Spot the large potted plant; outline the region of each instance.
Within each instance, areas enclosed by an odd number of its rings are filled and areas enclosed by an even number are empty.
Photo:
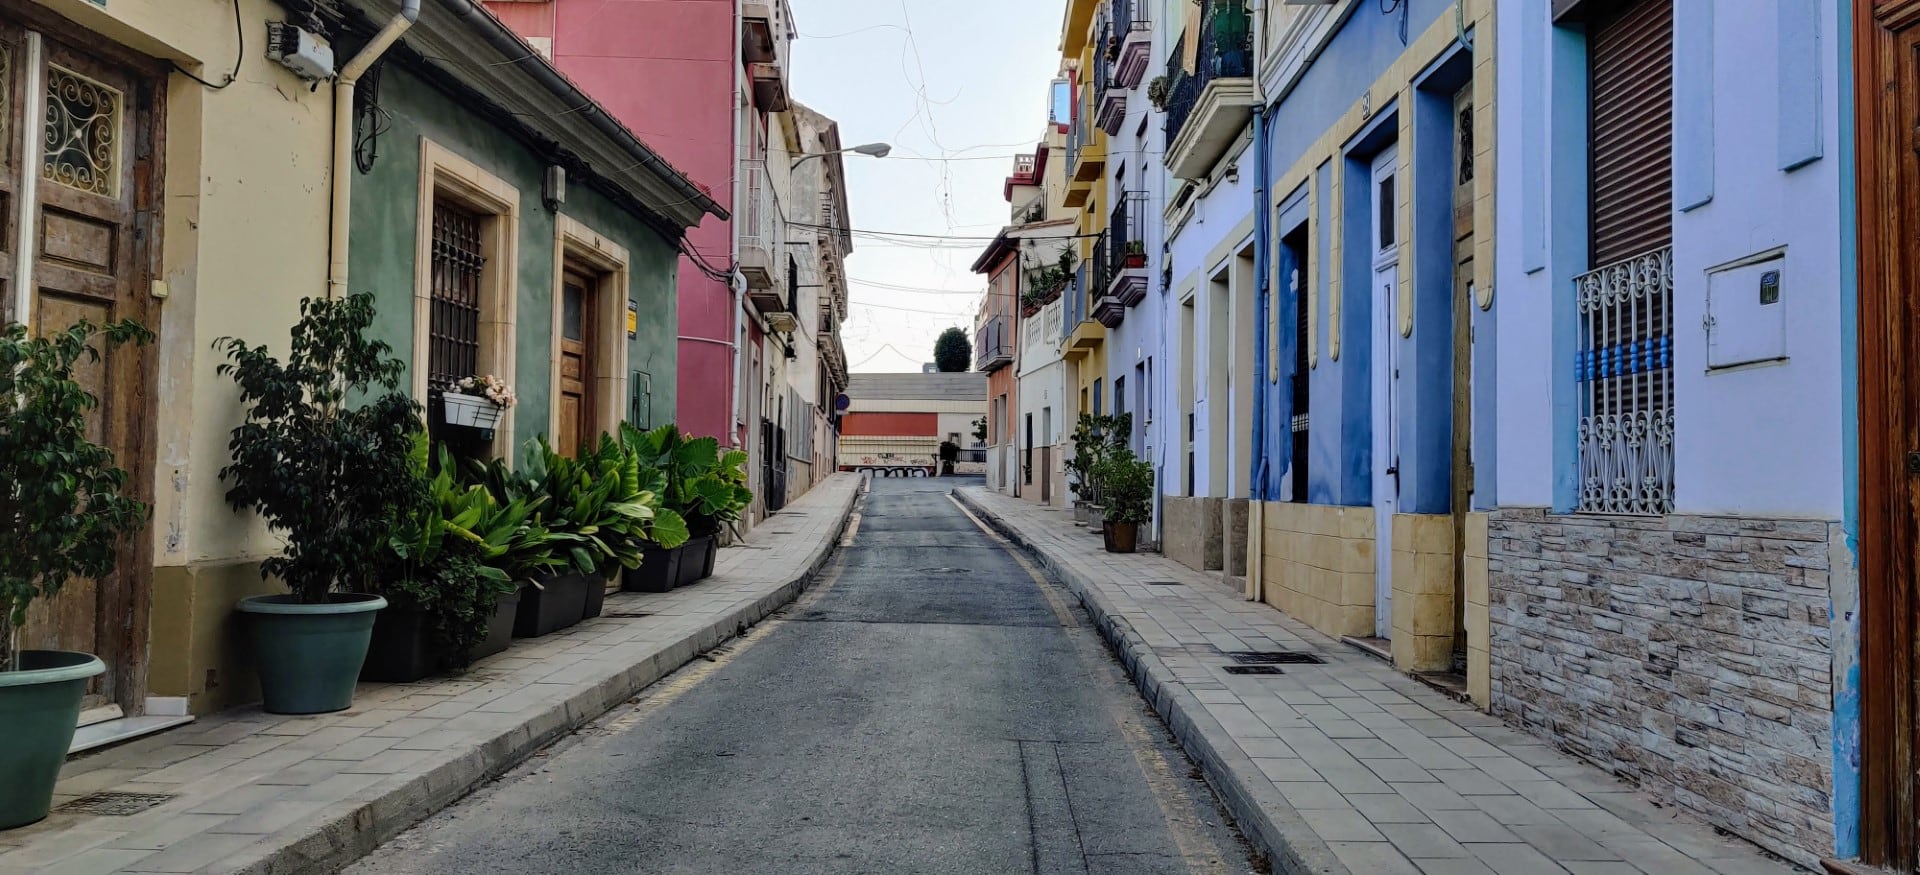
[[[234,337],[214,342],[230,359],[217,370],[235,379],[246,411],[229,444],[233,461],[220,472],[232,508],[256,511],[285,542],[284,552],[262,562],[262,574],[283,581],[290,593],[244,599],[238,606],[249,627],[266,711],[287,714],[319,713],[348,709],[367,651],[375,614],[388,603],[378,595],[384,552],[401,516],[423,499],[424,486],[412,466],[411,452],[422,425],[420,407],[399,388],[406,368],[386,344],[364,336],[376,316],[372,296],[361,294],[334,300],[304,299],[286,360]]]
[[[1074,453],[1065,463],[1069,484],[1075,495],[1075,520],[1077,524],[1089,524],[1098,531],[1104,519],[1100,472],[1102,463],[1117,450],[1124,450],[1131,427],[1131,414],[1106,415],[1082,413],[1071,437]]]
[[[649,592],[696,582],[712,574],[721,528],[735,521],[752,500],[745,470],[746,455],[738,451],[722,451],[717,440],[710,437],[688,439],[672,424],[645,431],[624,425],[620,441],[643,467],[660,471],[662,520],[681,519],[688,537],[677,551],[669,541],[658,541],[649,547],[641,565],[627,574],[626,588]]]
[[[578,459],[568,459],[554,452],[543,439],[536,441],[528,463],[528,475],[543,485],[548,501],[544,521],[555,533],[575,539],[560,555],[567,565],[563,573],[534,581],[536,587],[523,598],[515,634],[522,637],[541,635],[584,619],[596,595],[604,596],[605,581],[619,568],[638,568],[649,545],[678,547],[688,539],[683,519],[661,507],[659,487],[663,474],[642,466],[638,456],[625,450],[617,441],[603,435],[598,445],[584,445]]]
[[[1105,550],[1116,553],[1134,553],[1137,548],[1139,525],[1150,520],[1155,475],[1149,463],[1135,458],[1130,451],[1123,448],[1102,462],[1098,475],[1105,504],[1103,535]]]
[[[149,342],[153,335],[136,322],[126,321],[98,327],[84,321],[62,332],[32,338],[25,327],[14,323],[0,330],[0,666],[0,724],[7,736],[0,748],[0,830],[39,821],[49,813],[54,788],[73,736],[88,680],[106,671],[104,663],[89,653],[20,649],[18,637],[34,600],[55,598],[69,579],[99,578],[113,571],[124,537],[144,525],[148,507],[124,493],[129,479],[109,449],[89,439],[89,419],[99,400],[74,378],[77,363],[99,359],[99,346]]]

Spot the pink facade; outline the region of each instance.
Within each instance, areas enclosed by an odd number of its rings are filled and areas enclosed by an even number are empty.
[[[734,207],[734,96],[738,80],[735,65],[741,34],[732,0],[489,0],[486,7],[539,48],[549,40],[553,63],[671,163],[732,212]],[[727,438],[732,431],[734,306],[728,283],[709,278],[685,255],[678,266],[677,423],[688,432]],[[711,217],[687,234],[687,242],[710,265],[723,271],[732,262],[731,223]]]

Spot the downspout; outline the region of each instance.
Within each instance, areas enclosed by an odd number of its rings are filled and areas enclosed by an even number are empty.
[[[744,409],[745,376],[743,372],[743,315],[745,278],[735,267],[729,279],[729,298],[732,317],[731,333],[727,340],[732,356],[729,416],[733,421],[729,430],[729,439],[733,448],[740,449],[752,444],[742,436],[743,429],[749,428]],[[731,39],[733,62],[729,72],[728,85],[731,95],[729,103],[732,108],[732,137],[729,146],[731,153],[733,212],[737,213],[744,181],[741,177],[742,160],[739,149],[744,131],[742,119],[746,106],[742,98],[741,79],[744,62],[742,41],[738,38],[739,28],[744,27],[744,0],[734,0],[733,19],[735,38]],[[739,219],[729,220],[729,265],[739,265],[740,233]]]
[[[352,177],[349,168],[353,145],[354,120],[353,107],[357,82],[371,67],[417,20],[422,0],[402,0],[401,8],[391,20],[339,70],[334,83],[334,139],[331,160],[332,201],[330,206],[329,267],[327,297],[334,300],[347,294]]]
[[[1244,592],[1250,601],[1264,602],[1264,503],[1270,498],[1267,480],[1272,463],[1269,451],[1267,411],[1273,384],[1266,382],[1271,364],[1268,359],[1272,327],[1269,315],[1271,287],[1271,205],[1267,203],[1271,168],[1268,137],[1268,110],[1264,86],[1263,58],[1257,56],[1253,67],[1255,94],[1253,117],[1255,237],[1256,342],[1254,369],[1253,432],[1249,437],[1255,450],[1251,457],[1247,579]],[[1265,44],[1265,3],[1255,0],[1253,21],[1260,48],[1271,53],[1272,47]]]

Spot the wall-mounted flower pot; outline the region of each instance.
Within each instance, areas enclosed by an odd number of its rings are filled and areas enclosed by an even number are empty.
[[[692,538],[682,546],[679,567],[678,585],[682,586],[691,585],[706,577],[709,571],[707,556],[715,543],[712,535]]]
[[[624,570],[622,576],[622,590],[629,592],[663,593],[671,591],[678,583],[684,548],[665,549],[654,546],[644,547],[642,564],[638,567]]]
[[[493,429],[501,418],[503,409],[482,397],[447,392],[442,397],[444,423],[451,425],[480,429]]]
[[[380,612],[375,619],[365,662],[359,676],[361,681],[389,683],[408,683],[428,677],[441,669],[447,660],[434,644],[429,616],[421,610],[390,608]]]
[[[515,592],[501,596],[496,603],[495,610],[489,622],[487,637],[473,649],[471,657],[476,660],[503,652],[509,648],[521,594],[526,587],[523,583]]]
[[[363,594],[333,594],[325,604],[302,604],[292,595],[257,596],[240,601],[237,609],[247,617],[266,712],[279,714],[312,714],[344,710],[351,706],[355,685],[367,656],[376,614],[388,605],[384,598]]]
[[[5,727],[6,741],[0,745],[0,831],[40,821],[48,815],[57,779],[73,739],[88,679],[106,671],[100,659],[83,652],[21,651],[18,671],[0,672],[0,727]]]
[[[576,624],[584,618],[590,578],[577,572],[540,579],[537,586],[529,586],[522,591],[516,614],[513,636],[521,638],[540,637]]]
[[[1105,550],[1111,553],[1135,553],[1137,548],[1138,522],[1118,522],[1108,521],[1103,524],[1103,534]]]

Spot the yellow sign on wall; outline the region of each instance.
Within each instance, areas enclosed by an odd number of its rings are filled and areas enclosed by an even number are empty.
[[[629,299],[627,303],[626,316],[626,330],[629,340],[637,338],[638,318],[637,303]]]

